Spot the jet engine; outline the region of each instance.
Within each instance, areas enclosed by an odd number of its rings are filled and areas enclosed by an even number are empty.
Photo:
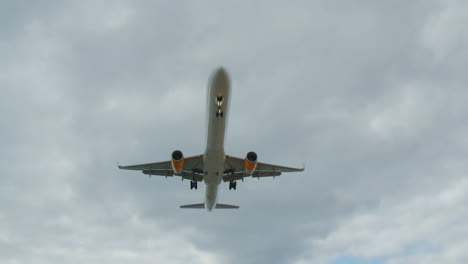
[[[172,157],[171,162],[172,168],[175,174],[179,174],[183,171],[184,165],[184,158],[183,154],[180,150],[176,150],[172,152],[171,159]]]
[[[244,160],[244,170],[246,174],[251,175],[254,171],[256,169],[257,163],[257,155],[255,152],[251,151],[252,152],[248,152]]]

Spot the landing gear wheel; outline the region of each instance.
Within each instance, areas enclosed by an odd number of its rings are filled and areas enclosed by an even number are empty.
[[[237,182],[235,181],[230,181],[229,186],[229,190],[233,189],[236,190]]]
[[[223,111],[221,107],[219,105],[216,113],[216,117],[220,117],[223,118]]]
[[[197,181],[191,181],[190,184],[190,189],[197,189]]]

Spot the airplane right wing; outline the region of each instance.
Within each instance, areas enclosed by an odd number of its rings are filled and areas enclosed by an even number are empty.
[[[203,175],[204,161],[202,155],[197,155],[185,158],[184,159],[184,167],[183,171],[179,174],[175,174],[172,167],[170,160],[166,161],[134,165],[124,166],[117,166],[121,169],[130,170],[138,170],[143,172],[141,173],[151,176],[153,175],[169,177],[176,176],[180,176],[185,179],[191,180],[202,181],[203,179]]]

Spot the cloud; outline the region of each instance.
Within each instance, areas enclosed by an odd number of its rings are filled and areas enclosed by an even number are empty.
[[[444,63],[443,61],[457,53],[457,56],[462,56],[465,61],[467,57],[466,51],[467,37],[467,30],[462,26],[466,21],[466,16],[464,16],[464,11],[468,8],[466,2],[455,0],[453,1],[440,1],[439,4],[441,11],[438,15],[434,16],[429,20],[426,28],[422,33],[422,41],[423,45],[432,50],[435,63]]]
[[[461,177],[458,181],[452,182],[443,188],[440,192],[435,194],[431,192],[411,197],[390,200],[382,199],[375,210],[357,213],[341,222],[339,226],[325,237],[318,239],[310,239],[309,248],[313,249],[310,256],[297,263],[311,263],[314,259],[314,253],[319,255],[331,253],[331,257],[339,252],[340,255],[353,256],[369,259],[381,258],[389,259],[381,263],[406,263],[410,261],[432,263],[443,261],[449,263],[462,263],[468,256],[462,251],[457,250],[465,245],[464,237],[467,230],[462,224],[468,213],[464,206],[468,185],[467,180]]]
[[[16,1],[3,4],[1,11],[0,68],[0,122],[0,163],[2,183],[0,187],[0,263],[89,263],[178,262],[324,263],[346,259],[392,263],[464,262],[465,209],[466,133],[466,49],[463,24],[466,6],[460,1],[396,1],[389,3],[300,2],[286,5],[272,2],[238,3],[90,2],[69,3],[52,1],[37,5]],[[204,149],[206,84],[210,72],[221,64],[229,70],[233,87],[226,152],[240,157],[255,149],[261,161],[296,166],[307,165],[306,173],[285,174],[275,179],[246,179],[234,193],[222,184],[220,202],[240,204],[239,211],[211,213],[179,210],[178,205],[202,201],[204,189],[189,191],[188,182],[173,178],[149,178],[140,173],[119,171],[114,167],[117,160],[124,164],[166,160],[174,149],[182,149],[185,155],[200,154]]]

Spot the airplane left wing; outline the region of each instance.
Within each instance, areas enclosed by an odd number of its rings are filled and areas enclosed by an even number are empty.
[[[170,177],[174,176],[180,176],[185,179],[200,181],[204,180],[203,179],[203,175],[204,161],[202,155],[198,155],[184,158],[184,168],[180,174],[175,174],[172,167],[170,159],[169,161],[141,164],[125,166],[117,166],[121,169],[130,170],[138,170],[143,172],[141,173],[151,176],[153,175]]]
[[[265,163],[257,162],[256,169],[250,175],[245,173],[244,166],[244,159],[230,156],[226,156],[225,169],[225,174],[223,177],[223,181],[239,180],[250,176],[254,178],[267,177],[271,177],[280,176],[284,172],[299,172],[304,170],[304,168],[296,168],[288,167]]]

